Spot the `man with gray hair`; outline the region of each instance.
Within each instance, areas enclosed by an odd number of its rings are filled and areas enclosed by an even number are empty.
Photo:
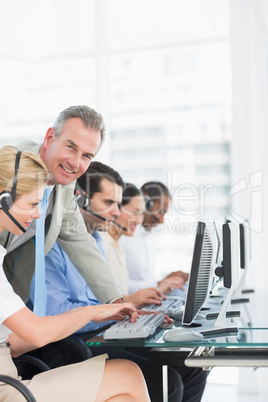
[[[45,228],[45,254],[47,254],[56,241],[66,253],[94,292],[99,301],[103,303],[121,301],[121,295],[114,283],[113,277],[97,247],[95,240],[86,230],[83,218],[75,201],[74,190],[76,180],[86,171],[92,159],[96,154],[104,140],[105,128],[102,116],[93,109],[83,105],[69,107],[60,113],[53,126],[48,129],[42,144],[38,144],[32,141],[27,141],[17,146],[21,150],[29,150],[39,155],[46,165],[49,173],[48,185],[52,187],[46,215]],[[35,267],[35,221],[27,229],[26,233],[20,236],[14,236],[9,233],[3,232],[0,237],[0,242],[7,250],[7,254],[4,260],[4,267],[5,273],[16,293],[20,295],[24,301],[28,300],[30,293],[30,286]]]

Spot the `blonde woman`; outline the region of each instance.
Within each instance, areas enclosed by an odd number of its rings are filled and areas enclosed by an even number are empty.
[[[108,319],[119,319],[128,314],[133,322],[137,318],[137,313],[134,307],[129,303],[91,306],[74,309],[56,316],[39,317],[28,309],[18,295],[15,294],[3,271],[2,264],[7,251],[0,245],[0,373],[19,379],[17,371],[11,357],[15,357],[25,352],[66,337],[78,330],[90,321],[102,322]],[[32,380],[23,381],[35,397],[38,402],[56,401],[61,400],[73,402],[73,400],[98,402],[109,401],[145,401],[150,401],[143,376],[136,365],[126,360],[119,360],[107,361],[107,355],[102,355],[83,362],[51,370],[34,376]],[[7,146],[0,149],[0,233],[5,230],[19,236],[32,220],[40,217],[39,204],[42,198],[47,179],[47,169],[41,160],[34,154],[30,152],[21,152],[13,147]],[[21,397],[13,388],[0,383],[0,400],[21,401]]]

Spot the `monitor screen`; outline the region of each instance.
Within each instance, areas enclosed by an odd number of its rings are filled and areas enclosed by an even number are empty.
[[[239,223],[240,246],[240,266],[242,270],[248,271],[250,268],[252,262],[251,243],[251,231],[249,222],[246,220],[244,221]]]
[[[240,265],[241,269],[245,269],[246,265],[246,260],[245,251],[246,253],[245,246],[245,228],[243,223],[240,223],[239,225],[240,243]]]
[[[193,321],[199,312],[207,298],[212,286],[212,280],[216,263],[217,257],[218,243],[214,225],[213,222],[207,223],[199,221],[197,227],[192,261],[186,298],[184,312],[182,322],[183,325],[190,325]]]

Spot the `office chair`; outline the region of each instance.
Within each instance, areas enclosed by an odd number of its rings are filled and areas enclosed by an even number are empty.
[[[86,346],[84,341],[77,336],[75,335],[71,335],[61,341],[64,346],[68,348],[68,350],[72,350],[76,357],[78,363],[79,362],[85,360],[92,357],[92,354],[89,348]]]
[[[36,357],[46,364],[52,369],[61,366],[75,363],[80,362],[92,357],[92,353],[82,340],[76,335],[72,335],[68,337],[59,341],[48,344],[41,348],[32,351],[27,353],[26,355]]]
[[[27,380],[32,378],[35,375],[45,371],[50,370],[50,367],[45,363],[41,360],[33,356],[32,356],[25,354],[13,359],[13,361],[17,368],[19,376],[21,376],[23,380]]]
[[[22,383],[16,379],[12,377],[5,375],[0,375],[0,382],[3,382],[17,389],[24,397],[28,402],[36,402],[36,400],[28,388]]]

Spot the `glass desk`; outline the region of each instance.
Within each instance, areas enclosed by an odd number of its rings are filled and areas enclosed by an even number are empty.
[[[193,342],[165,342],[163,339],[164,332],[169,330],[158,329],[154,335],[145,339],[133,340],[104,340],[101,334],[87,340],[86,343],[89,347],[104,347],[136,348],[144,347],[150,349],[150,355],[151,377],[153,380],[154,388],[153,402],[163,402],[167,401],[167,385],[166,370],[162,368],[166,366],[186,365],[190,367],[201,367],[206,370],[210,370],[213,367],[268,367],[268,328],[248,328],[240,328],[236,335],[228,333],[220,336],[211,337],[205,337],[201,340]]]
[[[181,348],[187,347],[188,348],[193,348],[199,346],[208,347],[212,346],[219,347],[254,347],[252,348],[261,347],[268,347],[268,328],[250,328],[248,327],[239,329],[237,334],[229,333],[225,333],[221,335],[205,337],[201,340],[189,342],[167,342],[163,340],[163,333],[170,330],[158,329],[155,334],[145,339],[134,339],[104,340],[101,333],[85,341],[89,347],[99,347],[103,346],[116,347],[137,347],[160,348],[178,347]]]

